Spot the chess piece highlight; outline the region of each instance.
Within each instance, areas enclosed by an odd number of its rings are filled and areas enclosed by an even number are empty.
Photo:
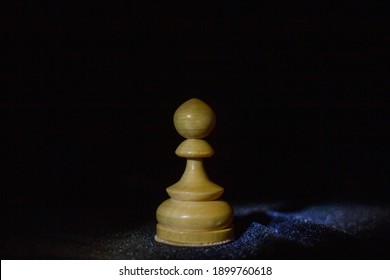
[[[176,155],[187,159],[186,168],[180,180],[166,189],[170,198],[162,203],[157,209],[156,216],[158,222],[157,227],[156,241],[172,245],[194,247],[211,246],[225,243],[234,239],[233,224],[233,211],[229,204],[221,199],[224,189],[210,180],[205,171],[202,160],[213,155],[214,151],[207,141],[201,139],[208,136],[212,131],[215,125],[215,115],[212,109],[205,103],[199,99],[193,98],[182,104],[176,111],[174,115],[174,124],[178,133],[186,139],[176,149]]]

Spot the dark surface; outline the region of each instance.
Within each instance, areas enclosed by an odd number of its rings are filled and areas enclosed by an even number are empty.
[[[390,245],[388,236],[390,235],[390,207],[351,203],[325,203],[292,209],[283,203],[254,203],[235,206],[235,216],[236,240],[227,244],[202,248],[192,248],[176,247],[158,243],[154,240],[155,230],[155,222],[144,223],[129,229],[130,221],[124,222],[121,229],[100,225],[99,229],[77,232],[68,229],[69,224],[63,223],[56,229],[37,232],[33,230],[27,231],[22,235],[13,235],[8,237],[6,246],[1,246],[2,254],[7,258],[48,259],[314,259],[390,259]],[[90,220],[85,221],[86,225],[92,225]],[[120,216],[127,216],[122,212]],[[113,220],[119,222],[118,217]],[[75,216],[69,215],[73,220]],[[93,211],[95,215],[99,211]]]
[[[1,23],[2,48],[0,61],[6,70],[0,73],[1,144],[0,149],[2,231],[1,253],[3,257],[21,258],[60,257],[125,257],[113,248],[135,232],[150,248],[155,209],[167,197],[164,189],[179,179],[185,163],[173,153],[183,139],[174,130],[172,119],[175,109],[188,98],[197,97],[208,103],[217,113],[217,127],[208,139],[217,153],[204,164],[211,178],[226,189],[224,199],[239,207],[283,200],[297,211],[329,201],[351,202],[356,212],[365,217],[387,215],[390,195],[389,180],[390,138],[388,48],[389,21],[386,3],[351,4],[345,3],[294,3],[280,4],[263,0],[260,7],[247,7],[237,1],[225,1],[223,5],[186,3],[172,8],[164,2],[144,5],[120,1],[114,3],[70,5],[60,1],[40,5],[13,1]],[[283,223],[267,211],[261,214],[267,222],[247,218],[239,236],[260,236],[248,243],[261,241],[265,232],[275,240],[286,238],[274,251],[262,254],[263,248],[245,256],[300,258],[312,253],[302,249],[301,243],[276,234],[273,222]],[[313,215],[314,223],[307,226],[322,241],[322,232],[336,244],[352,235],[344,229],[334,232],[326,226],[317,226],[317,216]],[[358,238],[358,249],[365,244],[372,249],[359,254],[372,258],[384,256],[372,238],[361,239],[357,226],[352,236]],[[90,247],[109,234],[119,234],[117,243],[111,247]],[[332,257],[333,244],[327,249],[314,251],[315,257]],[[386,239],[381,227],[372,226],[370,236]],[[217,249],[209,256],[229,257]],[[166,256],[184,257],[180,250]],[[153,245],[153,252],[164,249],[164,245]],[[288,227],[303,230],[303,226],[289,223]],[[100,248],[114,253],[92,253]],[[367,211],[366,204],[375,207],[376,212]],[[301,253],[290,254],[290,245]],[[318,241],[313,248],[322,246]]]

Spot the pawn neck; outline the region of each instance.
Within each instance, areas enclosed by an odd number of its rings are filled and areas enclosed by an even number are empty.
[[[178,182],[171,186],[166,189],[170,197],[177,200],[188,201],[208,201],[218,199],[222,194],[224,190],[222,187],[212,182],[208,177],[205,171],[202,158],[189,158],[187,162],[185,170],[181,178]]]
[[[188,158],[186,163],[186,167],[184,172],[181,178],[181,181],[185,182],[192,182],[195,180],[200,181],[204,180],[208,181],[209,179],[205,170],[203,162],[203,158]]]

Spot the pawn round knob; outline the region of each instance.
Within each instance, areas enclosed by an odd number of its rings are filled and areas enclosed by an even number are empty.
[[[197,98],[193,98],[182,104],[176,111],[174,115],[174,124],[177,131],[180,135],[188,139],[197,139],[207,137],[211,133],[214,128],[216,120],[215,114],[213,110],[205,103]]]

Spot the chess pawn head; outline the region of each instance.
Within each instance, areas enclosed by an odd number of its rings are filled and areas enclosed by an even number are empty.
[[[175,127],[179,134],[185,138],[190,139],[198,139],[207,137],[211,133],[214,128],[216,120],[215,114],[213,110],[204,102],[196,98],[193,98],[182,104],[176,111],[174,115],[174,123]]]

